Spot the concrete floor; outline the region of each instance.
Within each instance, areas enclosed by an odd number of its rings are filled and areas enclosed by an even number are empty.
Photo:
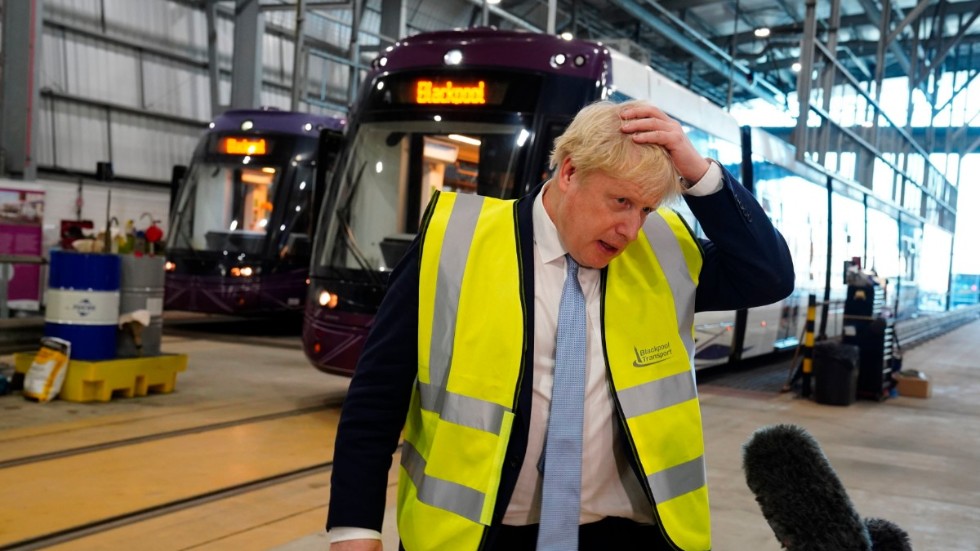
[[[788,394],[737,390],[713,382],[699,385],[704,418],[715,550],[778,551],[780,547],[745,483],[741,465],[741,447],[757,428],[774,423],[795,423],[805,428],[818,440],[861,515],[887,518],[909,532],[915,550],[980,550],[980,369],[977,365],[980,349],[980,320],[905,352],[905,367],[924,371],[932,381],[933,395],[928,400],[901,396],[880,403],[863,401],[844,407],[826,406]],[[180,375],[177,393],[144,399],[118,399],[106,404],[75,404],[57,401],[40,406],[14,396],[0,398],[0,437],[30,427],[86,422],[97,416],[159,416],[193,407],[204,407],[209,401],[245,403],[254,408],[264,404],[309,404],[342,394],[347,380],[321,374],[309,367],[299,349],[251,346],[248,341],[232,343],[169,337],[164,341],[167,352],[188,353],[192,360],[188,371]],[[282,551],[326,550],[329,542],[321,527],[324,516],[315,510],[295,533],[266,548]],[[385,529],[386,549],[397,549],[392,503]]]

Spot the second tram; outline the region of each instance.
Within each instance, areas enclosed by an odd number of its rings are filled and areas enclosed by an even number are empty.
[[[230,110],[215,119],[201,139],[171,209],[170,233],[166,246],[165,309],[241,315],[300,312],[305,297],[313,230],[324,191],[316,186],[315,169],[328,170],[329,150],[337,149],[345,120],[335,117],[274,110]]]

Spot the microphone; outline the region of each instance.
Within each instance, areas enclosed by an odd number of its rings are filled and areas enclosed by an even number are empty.
[[[911,543],[909,539],[909,535],[900,527],[888,520],[877,518],[866,518],[864,522],[869,532],[872,543],[872,549],[875,551],[912,551]]]
[[[748,486],[754,494],[764,516],[777,538],[788,551],[873,551],[872,543],[868,529],[854,508],[843,486],[816,441],[801,427],[785,424],[760,428],[743,447],[743,466]]]

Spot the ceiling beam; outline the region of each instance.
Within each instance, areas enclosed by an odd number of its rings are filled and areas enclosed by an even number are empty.
[[[914,9],[893,29],[890,32],[885,39],[886,44],[891,42],[904,31],[911,22],[918,18],[927,7],[931,4],[932,0],[920,0]]]
[[[660,17],[656,17],[633,0],[610,0],[614,3],[648,26],[654,28],[668,40],[675,43],[697,59],[714,70],[733,79],[735,83],[758,96],[778,106],[785,106],[785,98],[782,93],[772,85],[761,79],[750,80],[747,69],[733,63],[732,59],[725,52],[698,35],[700,42],[686,35]],[[657,4],[648,1],[648,5],[661,10],[660,15],[673,20],[681,26],[686,26]]]
[[[947,17],[952,17],[963,14],[972,15],[980,11],[980,0],[967,1],[948,4],[945,12]],[[772,38],[777,39],[783,37],[798,37],[802,35],[803,27],[801,21],[770,27]],[[871,26],[868,15],[861,13],[850,15],[841,15],[841,29],[853,27]],[[737,42],[741,44],[754,42],[763,42],[767,40],[754,37],[754,29],[737,33],[736,38]],[[921,17],[928,18],[936,16],[938,11],[936,5],[930,5],[923,10]],[[717,44],[725,44],[730,39],[727,35],[718,37],[712,40]],[[777,0],[782,4],[784,0]]]
[[[924,148],[928,146],[926,138],[929,133],[933,132],[935,138],[928,153],[946,153],[946,137],[948,133],[952,138],[959,129],[950,127],[925,127],[917,126],[910,129],[904,128],[918,144]],[[963,154],[968,153],[980,146],[980,127],[969,126],[950,144],[950,153],[958,153]],[[760,129],[788,141],[795,127],[764,127]],[[864,127],[844,127],[859,135],[868,130]],[[882,148],[892,140],[881,140]],[[880,131],[894,130],[886,127],[878,129]],[[971,145],[967,145],[968,140],[973,140]]]
[[[729,3],[731,0],[666,0],[658,2],[660,5],[668,10],[677,11],[694,8],[707,5],[712,5],[722,3]]]
[[[966,33],[980,15],[980,11],[976,11],[967,22],[963,24],[956,35],[927,63],[923,61],[923,69],[917,79],[916,85],[923,81],[926,75],[943,61],[953,49],[966,37]]]

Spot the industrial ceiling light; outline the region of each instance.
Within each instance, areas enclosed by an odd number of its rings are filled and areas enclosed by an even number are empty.
[[[759,38],[765,38],[770,36],[771,30],[767,27],[761,27],[754,30],[754,35]]]

